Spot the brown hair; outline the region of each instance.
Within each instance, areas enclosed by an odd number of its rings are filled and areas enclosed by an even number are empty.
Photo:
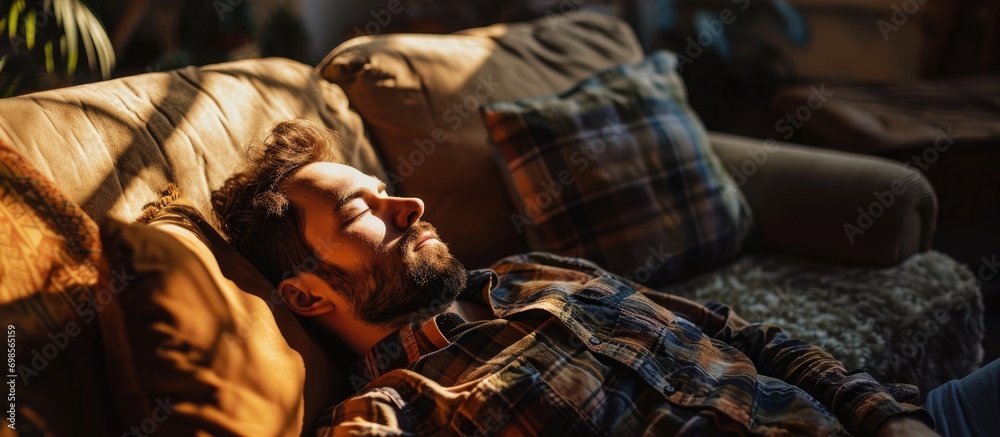
[[[331,267],[317,258],[304,236],[299,211],[288,199],[281,188],[283,182],[302,167],[313,162],[343,162],[337,146],[339,142],[333,133],[302,118],[276,123],[263,141],[260,148],[251,148],[249,168],[232,176],[217,190],[212,193],[211,201],[216,218],[231,244],[259,270],[274,285],[302,270],[311,270],[321,266],[326,271]]]

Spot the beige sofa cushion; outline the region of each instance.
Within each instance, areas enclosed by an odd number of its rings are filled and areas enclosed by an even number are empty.
[[[525,238],[516,231],[510,218],[514,210],[478,109],[483,103],[514,100],[560,92],[598,71],[617,65],[641,61],[642,50],[627,24],[613,17],[594,13],[576,13],[518,24],[500,24],[449,35],[398,34],[355,38],[334,49],[317,68],[325,78],[343,87],[352,105],[364,117],[397,194],[420,197],[427,203],[424,219],[435,225],[456,255],[469,267],[484,267],[503,256],[527,249]]]
[[[382,169],[364,134],[359,115],[349,110],[343,91],[318,77],[308,66],[287,59],[255,59],[130,77],[0,100],[0,135],[99,223],[110,217],[131,221],[141,212],[143,205],[156,199],[168,182],[175,182],[205,217],[211,217],[210,192],[242,165],[247,145],[258,143],[275,122],[300,116],[337,131],[350,162],[372,174],[381,175]]]

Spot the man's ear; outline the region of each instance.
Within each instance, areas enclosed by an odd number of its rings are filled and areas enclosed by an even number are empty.
[[[285,303],[297,314],[302,316],[311,317],[317,316],[335,310],[335,304],[320,293],[313,293],[305,282],[296,277],[283,280],[277,287]]]

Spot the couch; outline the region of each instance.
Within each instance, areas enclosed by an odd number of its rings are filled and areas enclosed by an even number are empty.
[[[85,430],[98,434],[145,432],[275,435],[307,434],[322,411],[350,393],[345,371],[350,355],[285,309],[269,284],[216,233],[209,194],[245,162],[248,151],[276,121],[301,117],[338,132],[340,150],[349,163],[390,183],[397,194],[422,197],[428,207],[425,215],[468,268],[484,267],[506,255],[530,250],[528,242],[505,222],[514,208],[475,105],[559,92],[604,67],[640,61],[643,54],[627,24],[592,12],[564,16],[557,27],[546,21],[472,29],[452,35],[390,35],[356,38],[338,47],[316,68],[285,59],[258,59],[146,74],[0,100],[1,228],[4,244],[0,260],[0,317],[16,329],[16,364],[31,366],[30,383],[17,379],[17,423],[20,434],[64,435]],[[929,249],[936,217],[935,193],[920,173],[883,159],[710,132],[711,148],[737,181],[752,208],[755,229],[744,255],[728,264],[663,288],[695,299],[730,301],[748,319],[792,324],[791,333],[828,346],[849,366],[926,389],[974,370],[981,358],[982,310],[974,278],[967,268]],[[854,242],[844,237],[844,223],[856,223],[859,209],[895,182],[902,188],[893,205]],[[468,114],[445,119],[448,109],[471,102]],[[152,207],[156,217],[150,225],[130,224]],[[89,319],[79,310],[82,301],[100,309]],[[485,91],[490,80],[503,84]]]

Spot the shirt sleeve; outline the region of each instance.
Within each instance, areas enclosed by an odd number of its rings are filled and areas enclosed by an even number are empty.
[[[899,415],[911,416],[931,425],[933,421],[927,411],[915,405],[897,402],[882,385],[870,375],[862,371],[848,372],[841,363],[828,353],[818,347],[790,337],[776,325],[748,323],[724,305],[714,304],[709,308],[682,298],[671,297],[665,307],[682,315],[703,327],[707,334],[739,350],[751,359],[760,374],[781,379],[799,387],[818,400],[831,411],[852,435],[875,435],[877,429],[887,418]]]
[[[718,304],[704,305],[685,298],[656,291],[635,282],[618,278],[657,304],[699,326],[706,335],[729,345],[744,353],[754,364],[759,374],[778,378],[801,388],[828,408],[852,435],[873,435],[886,418],[903,415],[915,417],[930,425],[934,423],[927,411],[915,405],[899,402],[877,381],[871,375],[860,371],[848,372],[838,360],[818,347],[790,337],[777,326],[769,324],[752,324],[738,316],[727,306]],[[532,253],[506,258],[493,267],[500,268],[502,264],[519,263],[537,263],[572,270],[582,275],[602,275],[610,273],[589,261],[537,253]],[[539,279],[531,275],[539,269],[526,267],[522,273],[518,268],[501,270],[522,280]]]
[[[317,430],[317,437],[366,436],[414,436],[413,428],[406,414],[406,405],[394,388],[381,387],[365,391],[350,398],[337,405],[321,422]]]

